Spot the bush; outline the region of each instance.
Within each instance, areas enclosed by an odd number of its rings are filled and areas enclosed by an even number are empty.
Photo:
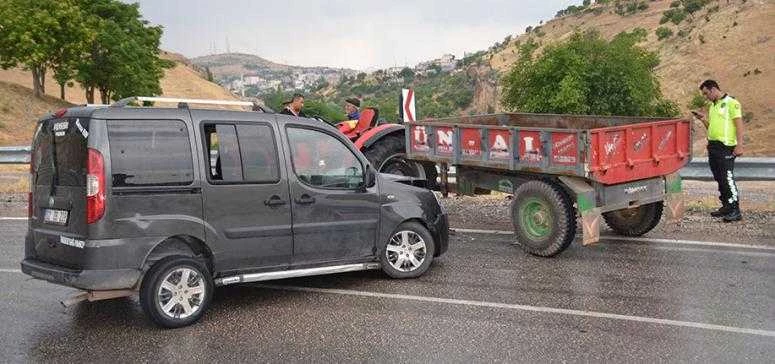
[[[693,95],[693,96],[689,104],[689,108],[692,109],[700,109],[706,107],[708,103],[707,99],[698,91]]]
[[[655,32],[658,38],[658,40],[662,40],[670,37],[673,35],[673,31],[670,29],[666,27],[658,27]]]
[[[678,8],[673,8],[675,9],[670,9],[664,12],[662,17],[660,20],[660,24],[665,24],[663,23],[671,22],[677,25],[681,23],[687,16],[687,12],[682,9]]]
[[[502,79],[502,103],[507,109],[524,112],[547,113],[609,115],[654,116],[671,117],[677,115],[678,109],[674,103],[662,97],[658,80],[653,70],[659,63],[658,55],[636,45],[643,40],[642,32],[621,33],[608,41],[595,31],[574,34],[565,42],[547,46],[540,55],[534,57],[535,44],[525,44],[520,51],[520,56],[511,69]]]
[[[702,9],[709,1],[710,0],[682,0],[683,4],[684,10],[690,14],[692,14]]]

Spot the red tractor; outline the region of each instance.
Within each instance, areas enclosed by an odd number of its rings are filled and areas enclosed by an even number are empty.
[[[406,159],[406,137],[404,124],[378,123],[378,110],[374,108],[364,108],[356,125],[351,128],[348,122],[336,124],[340,131],[350,139],[367,158],[378,172],[415,177],[427,180],[427,185],[430,189],[435,186],[438,173],[433,162],[419,162]]]

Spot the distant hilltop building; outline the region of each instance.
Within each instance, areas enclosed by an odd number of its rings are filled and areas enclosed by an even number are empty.
[[[440,58],[420,63],[415,67],[415,71],[422,73],[427,73],[431,67],[435,66],[439,66],[443,72],[449,72],[455,69],[457,63],[454,54],[445,54]]]

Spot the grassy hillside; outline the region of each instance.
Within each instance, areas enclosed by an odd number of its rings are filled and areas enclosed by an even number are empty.
[[[28,145],[30,142],[35,123],[39,117],[47,113],[61,108],[70,106],[71,104],[50,96],[46,96],[43,98],[37,98],[33,97],[31,89],[16,84],[0,81],[0,145]]]
[[[366,102],[389,110],[384,114],[389,120],[396,106],[395,100],[401,87],[413,86],[416,90],[418,114],[421,118],[437,116],[505,111],[500,102],[500,79],[519,57],[519,46],[531,40],[540,45],[538,54],[546,45],[567,40],[574,32],[595,29],[607,40],[622,32],[640,28],[646,30],[647,38],[640,46],[659,54],[661,62],[656,71],[663,95],[680,105],[682,114],[689,116],[688,109],[697,107],[697,87],[704,80],[710,78],[718,80],[723,89],[741,101],[748,130],[746,137],[747,155],[775,155],[775,114],[772,101],[775,97],[775,1],[751,0],[692,0],[680,1],[610,0],[584,7],[578,6],[562,10],[563,16],[518,31],[521,35],[514,37],[509,35],[486,50],[471,54],[459,62],[457,70],[432,77],[422,77],[394,82],[381,82],[379,73],[373,73],[361,80],[349,80],[320,91],[321,97],[337,100],[353,95],[363,95]],[[698,124],[695,130],[694,152],[699,155],[705,154],[705,129]],[[655,31],[661,27],[673,35],[660,40]],[[694,7],[691,14],[685,11],[690,2]],[[680,16],[665,16],[676,13]]]
[[[596,29],[608,39],[621,32],[641,28],[647,30],[649,36],[642,46],[659,53],[661,62],[656,71],[661,83],[663,94],[679,104],[684,112],[688,112],[692,99],[697,93],[697,86],[704,80],[710,78],[718,80],[723,89],[739,99],[742,103],[748,128],[746,148],[749,155],[775,155],[775,114],[772,101],[775,97],[775,29],[775,2],[758,0],[708,1],[703,8],[676,24],[670,21],[659,23],[675,1],[625,2],[620,3],[645,3],[647,8],[623,15],[617,14],[616,4],[612,2],[607,5],[595,5],[576,14],[559,17],[533,28],[530,32],[513,39],[484,56],[483,60],[500,73],[506,72],[518,56],[518,46],[530,38],[544,46],[553,42],[562,41],[578,30]],[[695,129],[695,152],[704,153],[704,129],[699,127]],[[658,27],[666,27],[674,33],[671,37],[659,40],[655,32]],[[497,100],[491,100],[498,110]]]
[[[66,89],[66,101],[59,100],[59,87],[49,74],[46,81],[47,96],[42,99],[33,99],[32,94],[32,78],[29,72],[18,69],[0,70],[0,145],[27,145],[31,136],[33,122],[49,111],[73,104],[82,104],[86,103],[83,89],[77,83]],[[175,61],[175,67],[165,70],[165,75],[161,82],[163,96],[174,97],[232,100],[237,98],[222,87],[203,78],[200,73],[190,66],[189,61],[182,56],[172,53],[164,53],[163,58]]]

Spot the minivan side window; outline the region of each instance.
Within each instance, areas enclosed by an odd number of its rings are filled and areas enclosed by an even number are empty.
[[[287,131],[291,152],[293,168],[298,179],[304,183],[316,187],[338,189],[354,189],[362,185],[364,181],[363,167],[356,155],[338,139],[331,135],[315,130],[289,127]]]
[[[188,185],[193,182],[193,166],[191,148],[187,127],[184,122],[177,120],[108,120],[107,125],[110,148],[112,178],[114,187],[138,186],[165,186]]]
[[[209,165],[208,178],[211,182],[222,183],[275,183],[279,181],[279,163],[277,150],[272,129],[268,125],[245,124],[204,124],[204,130],[205,148]]]

